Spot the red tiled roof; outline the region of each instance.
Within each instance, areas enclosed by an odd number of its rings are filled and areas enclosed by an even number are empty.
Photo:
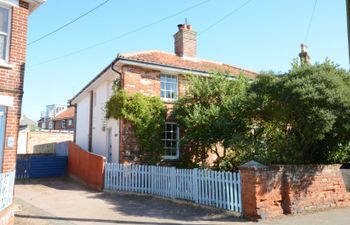
[[[70,118],[74,118],[75,116],[75,109],[74,107],[70,107],[65,110],[61,112],[52,119],[56,121],[58,120],[61,120]]]
[[[236,75],[243,73],[250,77],[255,78],[257,74],[254,72],[226,64],[194,58],[182,57],[176,56],[175,54],[159,51],[154,50],[152,51],[140,52],[121,54],[120,53],[119,58],[125,59],[136,60],[136,61],[152,63],[186,69],[206,72],[210,73],[211,72],[228,72],[229,74]]]

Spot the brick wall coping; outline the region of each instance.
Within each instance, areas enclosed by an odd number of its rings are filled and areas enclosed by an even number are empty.
[[[240,166],[239,165],[239,170],[249,170],[270,171],[280,171],[284,170],[291,171],[299,170],[297,171],[304,170],[308,170],[311,172],[315,172],[321,170],[325,171],[326,170],[334,171],[338,171],[341,169],[345,169],[342,164],[299,164],[293,165],[289,164],[285,165],[278,164],[270,165],[268,166],[252,160]]]

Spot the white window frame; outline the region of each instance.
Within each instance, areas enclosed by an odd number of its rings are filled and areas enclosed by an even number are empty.
[[[66,124],[67,126],[66,121],[65,119],[61,121],[61,127],[62,129],[66,129],[67,128]]]
[[[0,7],[8,10],[9,13],[8,18],[8,29],[7,33],[4,33],[0,32],[0,34],[5,35],[6,37],[6,44],[5,49],[6,53],[5,55],[5,59],[0,58],[0,64],[8,64],[9,62],[10,49],[11,35],[11,31],[12,13],[12,8],[4,4],[0,3]]]
[[[179,159],[179,135],[180,131],[179,126],[177,123],[173,122],[167,122],[165,123],[164,132],[166,131],[166,126],[169,124],[175,125],[177,126],[176,131],[176,154],[175,156],[169,155],[162,155],[163,159],[170,160],[174,160]],[[161,139],[161,140],[164,144],[164,152],[166,152],[166,141],[174,141],[174,139]]]
[[[72,126],[73,122],[72,119],[69,119],[68,122],[68,126]]]
[[[176,101],[178,98],[179,87],[178,76],[176,75],[165,74],[161,74],[160,77],[160,95],[162,100],[167,101]],[[172,90],[167,90],[165,84],[165,89],[162,89],[162,85],[161,85],[162,83],[161,78],[164,77],[169,77],[176,78],[176,89],[175,98],[172,98],[162,97],[162,92],[164,91],[166,93]],[[166,82],[164,83],[168,83],[170,82]]]

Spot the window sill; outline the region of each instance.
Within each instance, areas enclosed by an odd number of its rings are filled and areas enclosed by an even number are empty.
[[[177,156],[163,156],[162,158],[167,161],[174,161],[179,159],[179,157]]]
[[[161,98],[162,101],[166,103],[174,103],[179,99],[171,99],[165,98]]]
[[[6,62],[1,62],[0,60],[0,68],[13,69],[15,66],[12,64],[10,64]]]

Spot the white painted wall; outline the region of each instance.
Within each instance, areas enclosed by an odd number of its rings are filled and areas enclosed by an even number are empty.
[[[27,136],[28,132],[26,129],[24,130],[19,131],[18,141],[17,150],[17,154],[26,154],[27,148]]]
[[[105,120],[105,105],[112,93],[112,81],[105,81],[98,86],[94,91],[95,100],[93,103],[93,114],[92,145],[92,151],[97,154],[102,155],[108,158],[107,133],[107,129],[110,128],[112,129],[112,162],[119,163],[119,122],[113,119]]]
[[[90,97],[91,96],[87,95],[82,100],[77,103],[77,108],[76,129],[76,143],[83,148],[83,149],[88,150],[88,143],[89,137],[88,139],[89,129],[89,118],[90,108],[89,110],[90,102]]]

